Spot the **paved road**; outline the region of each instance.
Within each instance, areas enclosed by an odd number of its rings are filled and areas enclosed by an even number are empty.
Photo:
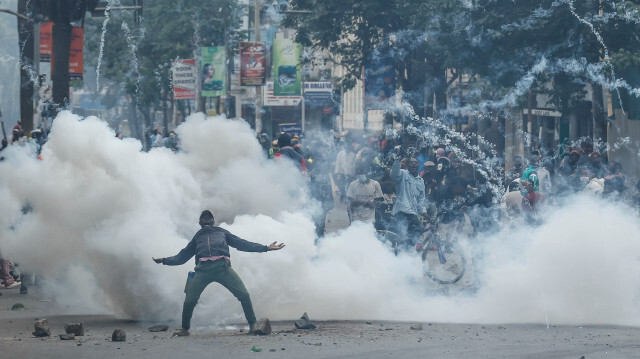
[[[267,337],[248,336],[243,326],[220,328],[195,329],[191,337],[172,338],[170,332],[151,333],[147,330],[149,326],[162,323],[150,323],[121,320],[108,316],[85,315],[79,316],[51,315],[62,310],[54,301],[47,301],[37,292],[37,288],[31,288],[30,295],[20,295],[17,290],[0,290],[3,294],[0,298],[0,358],[152,358],[156,359],[192,357],[199,358],[363,358],[371,359],[382,358],[569,358],[573,359],[616,358],[640,358],[640,328],[612,326],[553,326],[548,328],[541,324],[466,324],[345,321],[332,321],[316,322],[317,330],[296,330],[292,320],[273,323],[274,333]],[[59,337],[66,322],[84,322],[85,335],[70,341],[62,341]],[[36,338],[32,335],[34,319],[47,317],[53,336],[45,338]],[[110,337],[115,328],[125,329],[127,336],[126,342],[111,342]],[[8,309],[16,302],[24,303],[26,309],[15,311]],[[420,324],[422,329],[412,327]]]

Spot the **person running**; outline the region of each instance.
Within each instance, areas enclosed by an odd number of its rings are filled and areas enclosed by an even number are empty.
[[[229,246],[245,252],[264,252],[281,249],[286,245],[273,242],[268,246],[247,241],[232,234],[226,230],[214,225],[215,221],[212,211],[206,210],[200,214],[199,223],[202,228],[197,232],[187,246],[175,256],[162,258],[152,258],[156,263],[173,266],[184,264],[195,255],[196,259],[195,272],[190,272],[185,288],[186,295],[182,313],[182,327],[173,334],[179,336],[188,336],[192,317],[193,311],[204,289],[212,282],[218,282],[231,292],[241,303],[247,321],[250,326],[250,334],[255,331],[256,318],[249,294],[241,279],[231,267]]]

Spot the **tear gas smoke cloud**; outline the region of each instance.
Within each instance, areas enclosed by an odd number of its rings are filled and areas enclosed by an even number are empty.
[[[75,310],[96,312],[97,308],[122,316],[144,319],[177,318],[180,314],[185,275],[194,262],[178,267],[157,266],[150,257],[176,254],[197,230],[197,218],[202,208],[211,208],[225,228],[246,239],[262,243],[281,241],[287,243],[285,250],[264,254],[232,252],[232,262],[252,295],[258,315],[278,319],[294,319],[306,310],[315,319],[372,319],[462,322],[529,322],[584,323],[637,324],[640,313],[635,301],[638,296],[640,232],[636,213],[622,205],[582,196],[559,208],[549,209],[547,222],[537,229],[508,227],[490,237],[478,239],[468,245],[480,288],[474,296],[445,296],[428,289],[432,284],[420,274],[419,258],[411,254],[396,255],[377,240],[371,225],[358,224],[326,236],[316,247],[313,223],[303,209],[309,206],[301,176],[293,166],[266,160],[247,123],[195,115],[177,129],[185,151],[175,154],[162,148],[142,153],[140,143],[131,139],[119,140],[97,117],[81,120],[66,111],[55,120],[49,141],[43,148],[44,161],[35,161],[28,147],[11,147],[0,165],[0,231],[3,251],[18,259],[26,269],[45,274],[58,302],[79,305]],[[197,326],[244,321],[240,305],[227,291],[214,284],[203,294],[193,322]],[[28,202],[34,210],[22,216],[19,209]]]

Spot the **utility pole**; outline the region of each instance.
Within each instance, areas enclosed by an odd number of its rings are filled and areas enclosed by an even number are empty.
[[[256,89],[255,114],[255,127],[256,135],[260,136],[262,129],[262,86],[257,86]],[[254,5],[254,32],[255,42],[260,42],[260,0],[255,0]]]
[[[69,53],[72,35],[72,28],[70,16],[70,0],[60,0],[53,7],[50,16],[53,23],[52,33],[53,43],[53,51],[52,58],[53,64],[52,68],[53,96],[53,101],[55,109],[55,115],[65,108],[70,99],[69,92]]]
[[[34,127],[34,108],[33,104],[35,83],[33,79],[37,78],[37,66],[39,59],[35,59],[35,37],[34,24],[32,20],[24,15],[33,12],[33,6],[30,1],[24,0],[18,0],[18,14],[16,14],[18,23],[18,36],[20,47],[20,114],[21,126],[25,134],[29,135]]]

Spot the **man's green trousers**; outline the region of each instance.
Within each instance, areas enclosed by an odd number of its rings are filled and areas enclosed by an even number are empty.
[[[249,294],[242,281],[235,271],[231,267],[225,258],[214,261],[208,261],[200,262],[196,265],[195,274],[192,278],[188,278],[185,288],[186,295],[183,307],[182,318],[182,328],[189,331],[193,311],[203,291],[210,283],[215,282],[219,283],[231,292],[241,303],[247,321],[250,325],[257,322]]]

